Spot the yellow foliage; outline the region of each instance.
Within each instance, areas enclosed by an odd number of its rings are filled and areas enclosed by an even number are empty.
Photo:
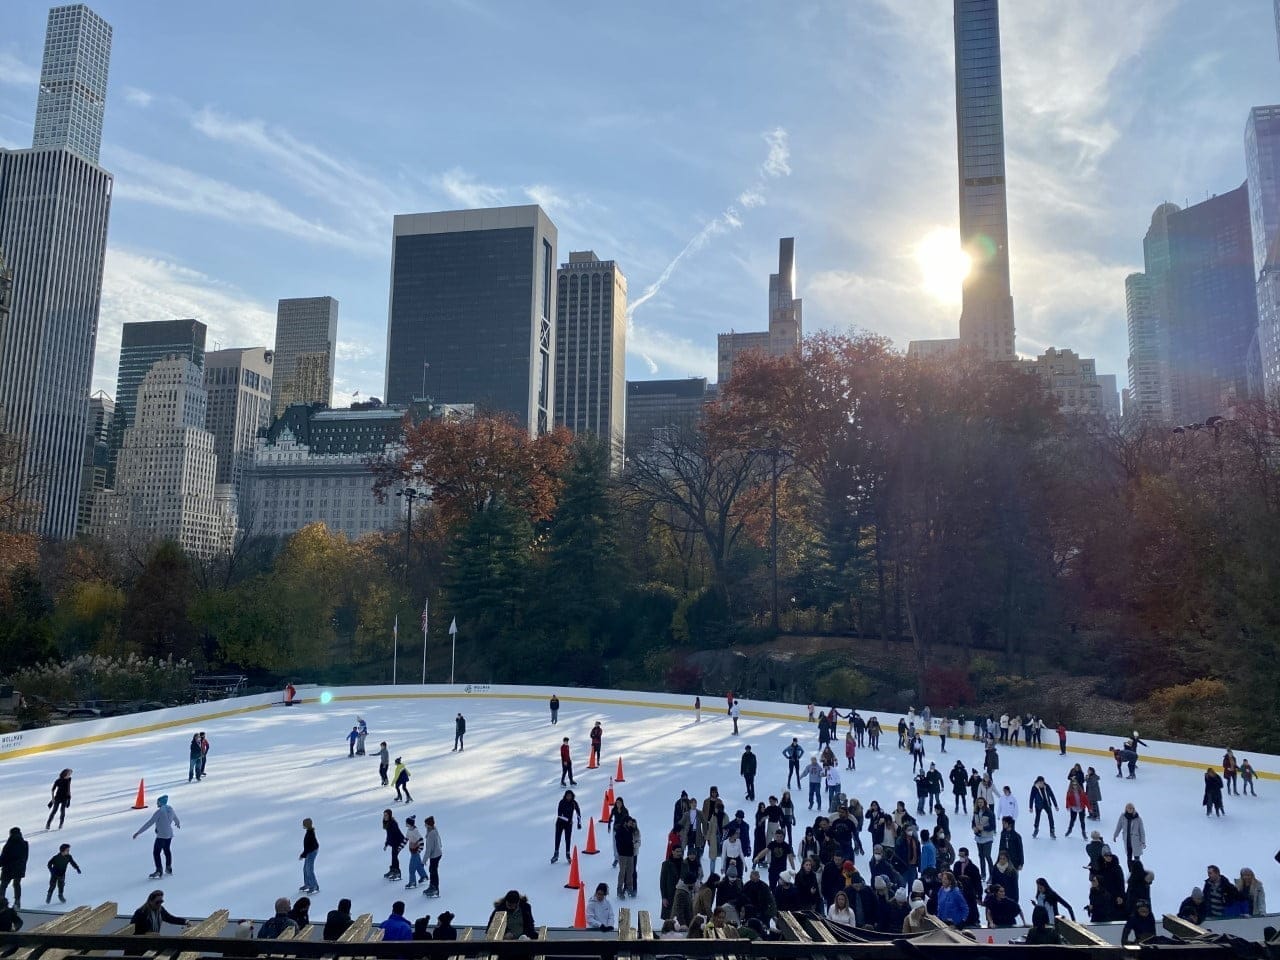
[[[1188,683],[1175,685],[1159,689],[1149,696],[1148,703],[1153,709],[1166,712],[1179,707],[1187,707],[1224,701],[1228,695],[1228,689],[1222,681],[1209,678],[1199,678]]]

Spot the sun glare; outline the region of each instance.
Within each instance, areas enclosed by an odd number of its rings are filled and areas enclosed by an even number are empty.
[[[970,258],[961,248],[957,230],[938,227],[926,234],[915,246],[914,255],[921,272],[921,285],[934,299],[947,304],[955,304],[961,302],[962,284],[970,269]]]

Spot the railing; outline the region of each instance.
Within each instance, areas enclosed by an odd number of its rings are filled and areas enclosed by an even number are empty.
[[[638,911],[634,928],[628,908],[619,909],[617,936],[581,936],[568,939],[549,938],[544,926],[536,940],[505,940],[505,915],[495,916],[486,929],[464,928],[455,941],[382,942],[382,932],[369,914],[360,915],[336,942],[317,940],[314,924],[276,939],[251,939],[215,934],[231,923],[224,909],[176,934],[133,936],[131,924],[120,925],[115,902],[92,908],[81,906],[25,932],[0,933],[0,955],[19,960],[68,960],[125,954],[159,960],[198,960],[205,957],[280,957],[301,960],[384,960],[466,958],[505,960],[560,957],[597,957],[603,960],[672,960],[677,957],[778,960],[794,958],[864,960],[906,956],[918,960],[976,960],[981,957],[1113,958],[1124,949],[1101,941],[1080,925],[1058,918],[1066,944],[1057,947],[983,943],[980,929],[967,934],[932,921],[925,932],[907,937],[877,934],[830,924],[815,915],[780,913],[778,919],[783,941],[735,939],[708,926],[706,939],[656,939],[648,911]],[[1189,957],[1211,951],[1235,955],[1230,944],[1190,940],[1161,946],[1160,951]],[[1199,928],[1165,916],[1167,931],[1195,935]]]

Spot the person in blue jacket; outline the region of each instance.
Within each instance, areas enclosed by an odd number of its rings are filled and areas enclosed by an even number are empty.
[[[936,898],[936,914],[939,919],[958,928],[965,927],[969,914],[969,905],[963,893],[957,885],[954,875],[951,871],[943,871],[939,877],[940,884]]]
[[[795,776],[797,789],[802,785],[799,761],[805,752],[803,747],[799,743],[796,737],[791,742],[782,752],[788,762],[787,789],[791,788],[791,776]]]
[[[353,757],[357,754],[355,752],[356,744],[359,738],[359,731],[358,726],[353,725],[351,732],[346,736],[349,744],[349,757]]]
[[[409,941],[413,939],[413,927],[404,915],[406,904],[402,901],[396,901],[392,904],[390,916],[378,925],[383,931],[383,941]]]

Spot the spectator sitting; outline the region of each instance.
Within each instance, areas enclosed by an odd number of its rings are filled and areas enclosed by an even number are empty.
[[[19,914],[11,907],[7,898],[0,896],[0,932],[16,932],[22,929],[23,921]]]
[[[1025,921],[1024,916],[1017,902],[1005,896],[1005,892],[1002,886],[998,884],[992,884],[988,889],[988,896],[981,902],[986,911],[988,927],[1013,927],[1019,919]]]
[[[148,896],[147,901],[134,912],[131,918],[134,928],[134,935],[157,934],[161,932],[163,923],[185,926],[187,921],[183,918],[177,917],[169,913],[164,907],[164,894],[162,890],[155,890]]]
[[[409,941],[413,939],[413,927],[404,915],[405,905],[403,901],[397,901],[392,904],[390,916],[378,925],[383,931],[383,941]]]
[[[1140,944],[1156,936],[1155,918],[1151,912],[1149,901],[1142,899],[1136,900],[1134,911],[1126,922],[1122,931],[1121,946],[1127,945],[1131,942]]]
[[[452,925],[452,921],[454,916],[451,912],[445,911],[437,916],[437,922],[433,936],[433,940],[457,940],[457,931]]]
[[[588,929],[603,931],[614,931],[614,909],[608,898],[609,887],[607,883],[598,883],[594,895],[586,904],[586,925]]]
[[[504,940],[537,939],[537,933],[531,909],[527,899],[519,891],[512,889],[507,892],[501,900],[495,902],[493,912],[490,917],[490,923],[500,913],[505,913],[507,919]]]
[[[1177,914],[1179,918],[1198,925],[1205,920],[1205,902],[1202,889],[1198,886],[1193,888],[1190,895],[1184,899],[1179,907]]]
[[[351,900],[344,898],[339,900],[337,908],[328,912],[322,934],[324,941],[335,942],[353,923],[351,915]]]
[[[415,921],[413,929],[413,940],[418,941],[427,941],[433,939],[430,927],[430,915],[425,915]]]
[[[289,914],[292,907],[288,898],[282,897],[275,900],[275,915],[263,923],[258,932],[258,939],[278,939],[287,929],[296,933],[298,925]]]
[[[1063,942],[1061,938],[1050,925],[1050,914],[1046,907],[1038,905],[1033,908],[1031,919],[1032,927],[1023,941],[1031,945],[1057,945]]]
[[[293,920],[299,929],[308,926],[310,922],[309,915],[309,910],[311,903],[309,897],[304,896],[297,899],[294,903],[292,909],[288,912],[288,916]]]

